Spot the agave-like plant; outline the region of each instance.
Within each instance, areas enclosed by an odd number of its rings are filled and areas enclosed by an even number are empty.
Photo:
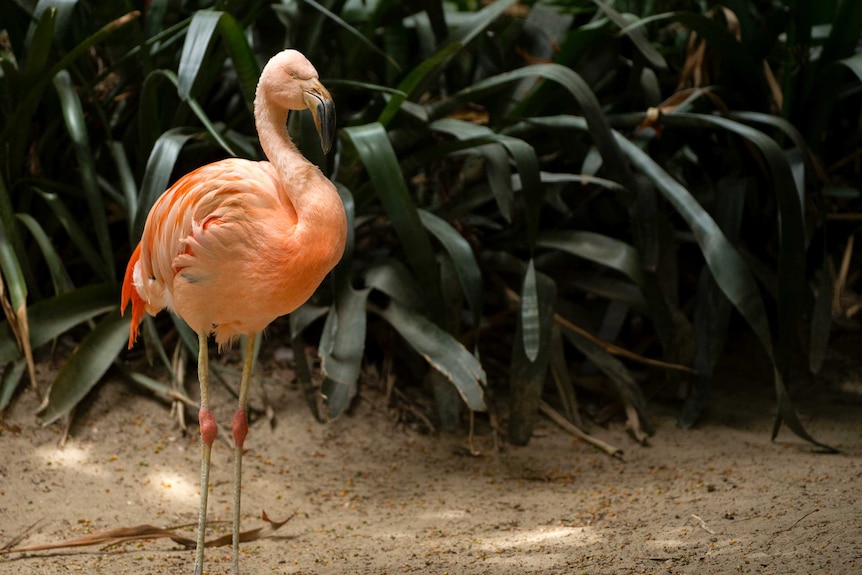
[[[137,240],[149,207],[175,176],[200,163],[230,154],[259,158],[250,111],[260,61],[287,45],[308,53],[339,103],[341,137],[334,158],[323,158],[311,144],[303,150],[336,180],[352,225],[347,254],[317,298],[290,316],[299,378],[312,390],[303,339],[318,332],[327,416],[341,415],[356,394],[364,360],[375,357],[406,386],[411,374],[431,390],[443,428],[459,428],[467,410],[505,409],[510,441],[526,444],[541,409],[579,423],[575,386],[598,386],[623,406],[637,437],[652,432],[639,376],[647,370],[686,393],[679,424],[692,425],[705,408],[733,309],[746,321],[773,363],[780,418],[796,433],[814,443],[797,418],[784,385],[797,349],[805,350],[812,371],[820,367],[828,339],[832,288],[822,218],[805,218],[834,194],[858,194],[819,167],[846,152],[829,136],[850,129],[829,111],[858,97],[860,25],[855,3],[833,1],[808,11],[734,1],[708,11],[675,10],[680,3],[589,0],[523,4],[499,0],[479,9],[467,3],[360,4],[341,1],[221,2],[197,11],[154,0],[142,16],[122,4],[102,9],[85,2],[40,1],[33,12],[3,4],[7,40],[0,80],[4,171],[0,180],[0,259],[9,305],[0,336],[0,360],[7,365],[0,388],[0,409],[7,404],[38,347],[83,323],[89,327],[50,389],[41,417],[47,422],[67,414],[112,364],[155,392],[188,402],[187,396],[117,361],[128,324],[116,314],[116,276],[127,246]],[[148,317],[143,328],[148,350],[170,368],[157,323]],[[288,126],[300,146],[314,133],[307,117],[295,114]],[[195,349],[196,341],[178,320],[165,318],[179,333],[178,348]],[[644,342],[643,327],[658,343],[645,348],[652,360],[629,350]],[[814,85],[850,86],[831,90],[828,103],[816,98]],[[26,250],[25,232],[38,248]]]

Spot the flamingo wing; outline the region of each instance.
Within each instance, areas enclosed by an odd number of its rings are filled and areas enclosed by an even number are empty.
[[[218,316],[219,303],[214,298],[231,298],[228,286],[236,286],[240,279],[230,270],[242,267],[258,256],[269,221],[273,219],[280,222],[280,227],[288,229],[297,222],[295,211],[282,192],[277,172],[270,163],[228,159],[198,168],[181,178],[158,199],[149,213],[141,240],[130,260],[126,271],[122,293],[123,309],[130,302],[132,306],[132,325],[130,329],[130,347],[134,342],[145,311],[153,315],[165,308],[175,311],[196,331],[211,332],[213,318]],[[237,306],[241,303],[235,299],[221,304]],[[193,297],[182,296],[191,285]]]

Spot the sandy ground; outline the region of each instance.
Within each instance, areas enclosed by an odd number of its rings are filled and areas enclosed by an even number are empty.
[[[261,510],[275,520],[298,514],[271,537],[242,545],[241,565],[245,574],[553,574],[708,573],[835,574],[862,573],[862,412],[856,371],[839,368],[848,385],[799,403],[802,420],[816,437],[845,451],[837,456],[820,454],[785,430],[774,443],[769,441],[771,403],[769,382],[747,382],[717,396],[705,422],[694,430],[678,430],[673,417],[676,406],[655,404],[656,434],[645,448],[633,442],[619,421],[592,432],[626,450],[622,460],[603,455],[542,419],[529,446],[494,452],[489,434],[475,438],[479,456],[468,455],[464,438],[429,436],[394,423],[379,394],[368,393],[352,414],[324,426],[313,420],[296,386],[276,383],[290,381],[288,366],[272,361],[264,384],[277,417],[274,429],[262,418],[254,423],[248,440],[243,493],[244,529],[262,525]],[[60,426],[39,427],[33,415],[37,402],[32,392],[22,392],[0,428],[0,546],[26,531],[22,545],[56,542],[103,530],[146,524],[167,527],[195,523],[199,475],[197,432],[183,433],[164,405],[120,382],[106,382],[79,412],[68,443],[59,449]],[[165,539],[98,547],[0,555],[0,574],[92,573],[117,575],[192,573],[193,552]],[[221,440],[214,449],[210,518],[230,520],[232,448]],[[215,385],[214,409],[224,430],[232,414],[232,399],[225,389]],[[208,549],[206,569],[212,575],[229,572],[229,549]],[[213,537],[228,531],[227,524],[213,526]],[[193,527],[179,530],[194,539]]]

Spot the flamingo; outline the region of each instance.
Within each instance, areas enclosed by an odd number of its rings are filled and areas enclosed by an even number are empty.
[[[325,153],[330,150],[335,133],[335,110],[330,94],[320,82],[316,70],[303,54],[287,49],[273,56],[261,72],[254,101],[254,117],[261,146],[269,161],[257,162],[232,158],[205,165],[182,177],[157,200],[148,215],[141,239],[127,265],[120,304],[123,311],[131,303],[130,350],[134,344],[145,312],[154,315],[166,307],[181,317],[199,336],[198,374],[200,387],[201,481],[195,575],[202,575],[211,450],[218,428],[209,404],[208,339],[212,332],[220,350],[241,335],[247,335],[238,402],[232,425],[235,450],[231,572],[239,574],[240,497],[243,447],[248,430],[246,410],[255,338],[270,322],[303,304],[343,255],[347,233],[345,209],[333,183],[299,152],[285,129],[289,110],[310,109]]]

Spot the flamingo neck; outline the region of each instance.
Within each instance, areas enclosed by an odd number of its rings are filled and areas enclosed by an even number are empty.
[[[308,177],[307,169],[298,169],[312,166],[299,151],[288,134],[286,126],[288,111],[273,105],[265,95],[258,93],[255,102],[254,111],[255,121],[260,143],[266,157],[276,168],[284,185],[288,189],[299,191],[303,190],[307,187],[301,184]],[[291,199],[294,199],[295,193],[291,193]]]
[[[255,119],[261,145],[266,156],[275,167],[279,175],[286,201],[294,207],[300,228],[306,234],[315,234],[332,235],[336,243],[341,242],[342,248],[346,234],[346,221],[343,204],[333,184],[317,167],[303,156],[292,141],[287,131],[286,124],[288,111],[272,105],[265,93],[258,92],[255,102]]]

